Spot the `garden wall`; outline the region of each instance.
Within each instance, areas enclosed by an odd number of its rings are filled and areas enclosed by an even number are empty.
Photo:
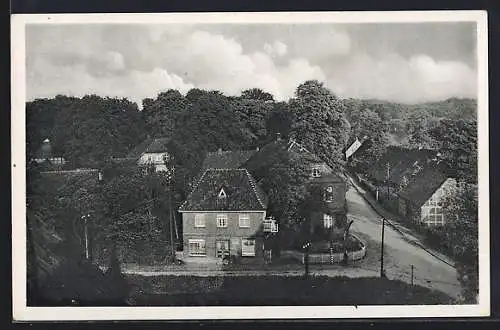
[[[344,253],[310,253],[308,259],[310,264],[327,264],[338,263],[342,262],[344,257]],[[350,234],[360,242],[362,246],[360,250],[348,252],[348,261],[356,261],[360,260],[365,257],[366,253],[366,244],[358,237],[352,234]],[[301,263],[305,263],[305,254],[302,252],[290,250],[280,252],[282,256],[291,258],[300,261]]]

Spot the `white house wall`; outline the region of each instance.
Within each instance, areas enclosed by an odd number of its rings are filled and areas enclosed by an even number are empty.
[[[444,225],[446,220],[444,216],[442,207],[442,203],[445,198],[453,193],[456,188],[457,182],[453,178],[448,178],[434,193],[424,204],[421,208],[421,221],[427,225],[431,226],[440,225]]]
[[[346,159],[347,159],[358,150],[361,145],[361,143],[360,141],[356,139],[356,141],[347,149],[345,153]]]
[[[165,160],[169,160],[169,154],[165,152],[161,153],[144,153],[140,158],[138,162],[139,165],[144,165],[151,164],[155,166],[155,170],[158,172],[159,171],[167,171],[167,167],[165,164]]]

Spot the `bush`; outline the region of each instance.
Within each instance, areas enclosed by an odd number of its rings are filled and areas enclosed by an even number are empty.
[[[344,252],[344,244],[343,240],[333,242],[332,244],[328,241],[323,241],[315,242],[311,243],[311,246],[309,250],[310,253],[330,253],[330,246],[331,244],[334,253],[339,253]],[[360,241],[353,236],[349,235],[345,243],[345,247],[348,252],[357,251],[361,249],[363,245]]]

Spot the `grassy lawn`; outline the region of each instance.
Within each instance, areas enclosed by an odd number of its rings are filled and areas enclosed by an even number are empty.
[[[149,306],[237,306],[288,305],[292,306],[309,305],[423,305],[453,304],[452,299],[445,294],[418,286],[411,286],[403,282],[377,278],[363,278],[331,277],[317,276],[306,279],[301,277],[267,276],[229,276],[221,277],[169,276],[147,277],[134,275],[127,278],[141,289],[132,295],[136,305]]]

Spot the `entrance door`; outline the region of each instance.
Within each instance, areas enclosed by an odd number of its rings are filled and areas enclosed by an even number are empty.
[[[228,257],[230,254],[230,241],[228,240],[217,240],[216,243],[216,257],[221,258]]]

